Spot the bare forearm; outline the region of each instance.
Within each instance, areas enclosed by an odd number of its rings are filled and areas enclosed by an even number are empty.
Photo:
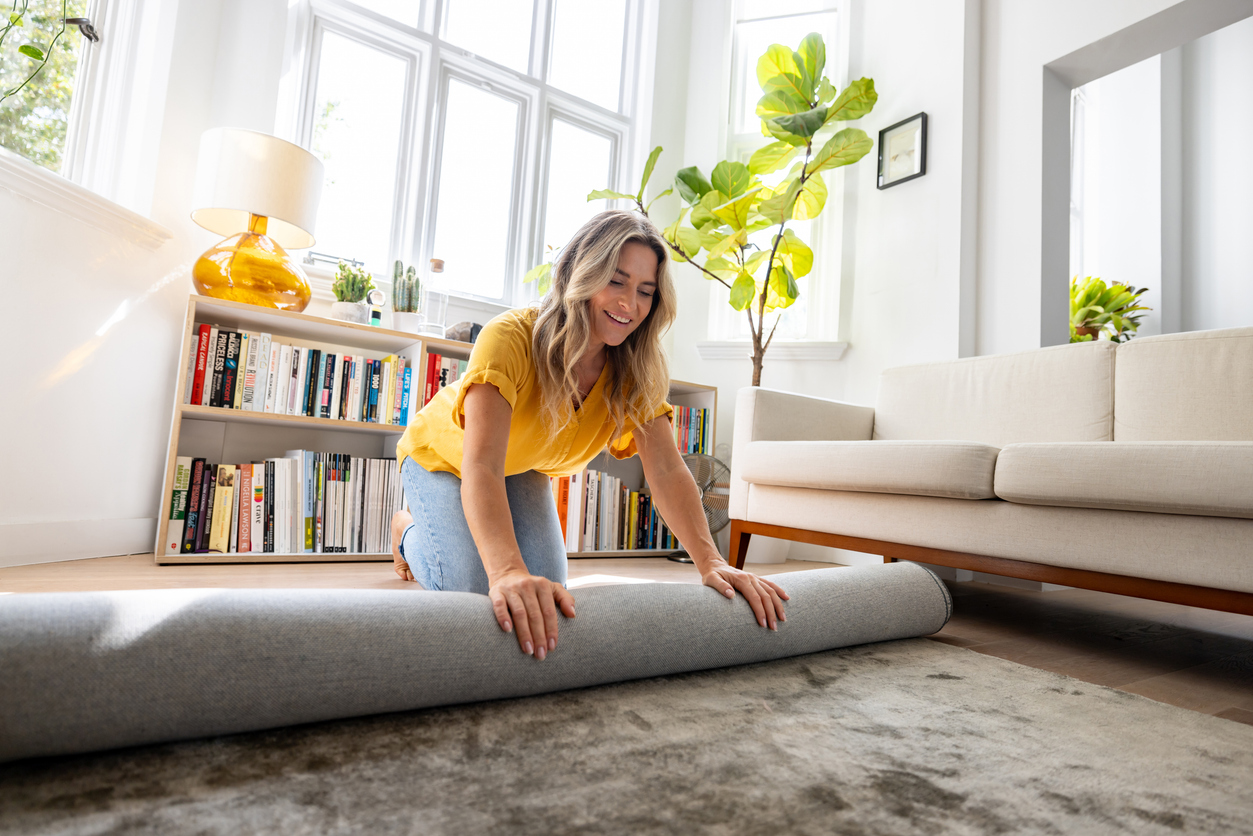
[[[503,477],[482,466],[468,465],[462,475],[462,503],[467,522],[484,566],[490,584],[494,584],[500,576],[515,570],[527,571],[516,540]]]
[[[723,562],[708,528],[699,491],[685,467],[668,468],[650,479],[653,498],[661,514],[703,575],[713,564]]]

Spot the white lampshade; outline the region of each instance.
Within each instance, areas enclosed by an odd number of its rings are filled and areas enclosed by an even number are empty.
[[[266,234],[284,248],[301,249],[313,246],[316,219],[324,178],[324,164],[308,151],[294,144],[263,133],[237,128],[215,128],[205,132],[201,139],[192,219],[199,225],[218,234],[229,236],[248,230],[250,213],[269,217]]]

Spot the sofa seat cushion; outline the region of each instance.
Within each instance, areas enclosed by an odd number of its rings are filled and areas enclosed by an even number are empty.
[[[1008,501],[1025,504],[1253,519],[1253,442],[1102,442],[1086,443],[1011,444],[1002,449],[995,467],[996,495]]]
[[[998,448],[970,441],[757,441],[746,444],[737,453],[734,465],[738,476],[750,483],[778,486],[967,499],[994,499],[993,480]]]

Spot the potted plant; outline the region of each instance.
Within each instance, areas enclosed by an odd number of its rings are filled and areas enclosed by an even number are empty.
[[[345,321],[369,325],[371,316],[370,305],[363,303],[367,295],[374,288],[372,275],[362,267],[356,267],[340,261],[337,267],[332,289],[338,301],[331,304],[331,317]]]
[[[421,322],[420,312],[421,283],[415,267],[411,265],[406,270],[401,260],[394,262],[392,296],[392,327],[396,330],[418,333]]]
[[[757,77],[764,94],[755,109],[764,134],[776,140],[756,151],[747,164],[726,159],[715,166],[708,178],[695,166],[678,171],[674,185],[644,203],[644,190],[662,148],[656,147],[647,160],[637,195],[607,190],[592,191],[587,200],[616,199],[632,201],[635,209],[647,216],[653,202],[677,189],[685,205],[663,233],[677,260],[691,263],[704,277],[728,287],[732,307],[747,314],[752,336],[753,386],[760,385],[763,360],[784,309],[794,304],[800,293],[796,280],[811,272],[814,260],[810,247],[787,225],[789,221],[815,219],[824,209],[828,191],[822,173],[858,161],[871,150],[874,141],[860,128],[836,129],[840,123],[861,118],[871,111],[877,100],[873,79],[860,78],[839,92],[823,74],[826,62],[825,43],[818,33],[810,33],[795,50],[779,44],[771,45],[757,62]],[[552,282],[550,261],[530,270],[523,281],[537,281],[539,293],[544,294]],[[772,184],[761,179],[791,164],[787,174]],[[749,238],[754,232],[773,230],[762,247]]]
[[[1146,292],[1148,288],[1136,288],[1131,285],[1114,282],[1108,285],[1098,277],[1087,277],[1081,282],[1076,275],[1070,282],[1070,343],[1097,340],[1105,332],[1113,342],[1124,342],[1134,337],[1144,313],[1152,308],[1138,304],[1140,296]]]

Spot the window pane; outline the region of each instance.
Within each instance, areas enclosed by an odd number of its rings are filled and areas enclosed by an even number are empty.
[[[325,164],[325,178],[316,231],[316,251],[361,260],[374,272],[389,273],[388,264],[407,65],[401,59],[327,31],[323,36],[313,117],[312,150]]]
[[[533,4],[524,0],[447,0],[445,12],[445,39],[478,55],[523,73],[528,73],[532,26]]]
[[[409,26],[417,28],[419,24],[420,8],[420,0],[351,0],[364,8],[391,18]]]
[[[625,0],[555,0],[550,83],[567,92],[612,110],[619,110],[619,89],[621,76],[626,4]]]
[[[519,107],[518,103],[455,79],[449,79],[436,209],[436,226],[432,256],[446,261],[443,283],[448,290],[496,299],[503,298],[507,266]]]
[[[0,107],[0,145],[52,171],[60,171],[65,146],[76,70],[86,40],[74,26],[68,26],[56,41],[44,66],[20,92],[6,99]],[[61,28],[62,4],[57,0],[32,0],[21,26],[10,30],[0,51],[0,95],[22,86],[41,63],[18,51],[29,43],[44,53]],[[86,0],[69,3],[67,14],[71,17],[85,16]]]
[[[755,113],[757,102],[763,94],[756,76],[757,61],[771,44],[780,43],[795,50],[807,33],[818,32],[823,36],[827,50],[828,67],[835,66],[834,60],[836,12],[825,12],[790,17],[740,22],[736,24],[735,75],[740,100],[734,103],[733,129],[737,134],[759,131],[761,123]]]
[[[612,142],[608,137],[588,131],[560,119],[554,119],[549,154],[549,169],[543,243],[554,248],[563,246],[585,221],[597,213],[609,208],[608,201],[602,200],[589,202],[585,199],[591,190],[609,187]]]

